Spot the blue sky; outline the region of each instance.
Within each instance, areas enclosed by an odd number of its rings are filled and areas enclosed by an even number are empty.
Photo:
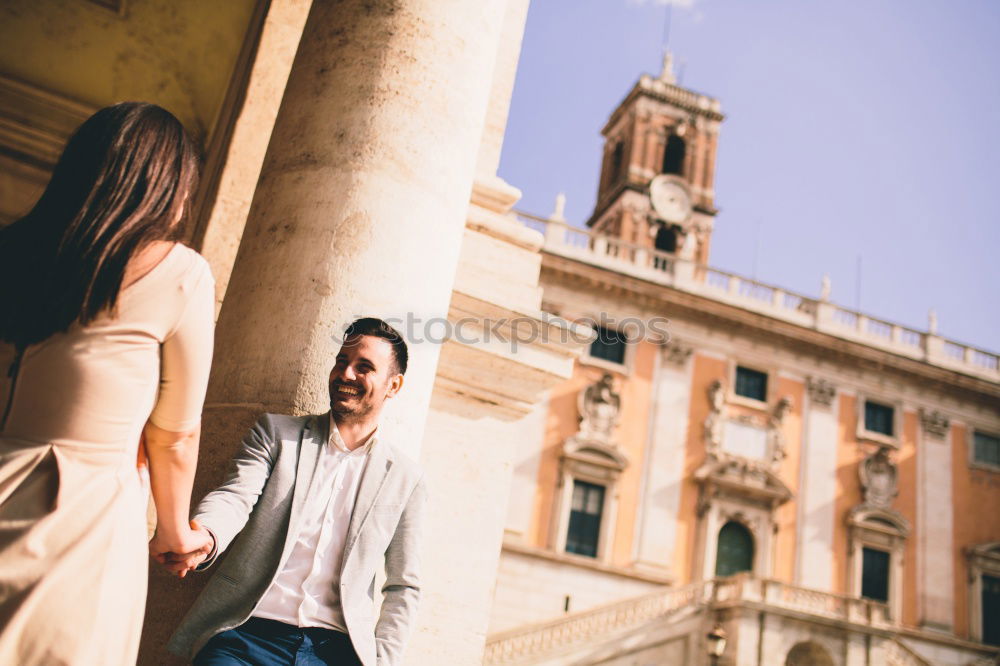
[[[1000,352],[1000,7],[995,0],[839,0],[674,0],[669,41],[684,86],[719,98],[726,116],[720,137],[716,185],[717,217],[711,256],[712,265],[817,297],[823,272],[831,276],[833,301],[849,307],[856,306],[858,261],[861,256],[860,310],[925,331],[928,308],[936,308],[941,335]],[[642,72],[659,72],[666,10],[662,0],[531,0],[499,175],[524,192],[517,208],[542,215],[550,213],[557,192],[567,193],[567,219],[581,225],[593,208],[599,169],[602,125]]]

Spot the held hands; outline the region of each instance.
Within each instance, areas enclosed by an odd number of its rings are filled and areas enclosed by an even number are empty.
[[[151,556],[169,572],[183,578],[192,570],[204,561],[212,551],[214,546],[214,540],[210,532],[196,521],[192,520],[189,529],[185,533],[174,536],[162,535],[159,529],[149,543],[149,549]]]

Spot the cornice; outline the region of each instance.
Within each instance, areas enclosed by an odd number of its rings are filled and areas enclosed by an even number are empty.
[[[957,392],[974,401],[1000,401],[1000,385],[939,366],[932,365],[863,344],[698,295],[543,251],[541,285],[554,278],[566,280],[576,288],[597,288],[606,294],[654,310],[669,309],[673,318],[688,320],[731,333],[752,337],[821,359],[864,370],[892,373],[903,379],[953,394]]]

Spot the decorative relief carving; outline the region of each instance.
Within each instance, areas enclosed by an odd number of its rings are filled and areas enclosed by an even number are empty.
[[[707,451],[709,456],[716,458],[721,451],[723,430],[723,419],[722,414],[725,398],[724,384],[719,380],[715,380],[708,389],[708,394],[711,410],[704,424]]]
[[[611,444],[614,429],[619,419],[621,404],[620,394],[615,391],[611,374],[605,373],[601,379],[589,386],[579,395],[578,405],[581,416],[580,432],[577,437],[581,440],[602,442],[600,443]]]
[[[693,352],[693,348],[676,339],[671,339],[664,345],[664,355],[666,359],[670,364],[678,366],[683,366],[691,356]]]
[[[947,436],[950,428],[950,420],[948,416],[937,410],[927,410],[920,408],[919,413],[922,427],[925,433],[937,438],[943,438]]]
[[[827,407],[831,406],[836,394],[836,387],[830,382],[822,378],[810,377],[807,380],[807,389],[809,393],[810,400],[814,403]]]
[[[772,466],[777,466],[787,455],[784,443],[784,437],[781,429],[784,419],[792,407],[792,401],[790,397],[786,396],[780,399],[776,405],[769,420],[768,429],[768,457]]]
[[[859,466],[859,475],[864,494],[864,506],[882,509],[889,509],[893,500],[898,493],[898,472],[896,464],[890,458],[891,447],[883,446],[862,460]]]

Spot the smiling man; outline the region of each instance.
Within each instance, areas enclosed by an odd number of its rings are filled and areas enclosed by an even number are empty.
[[[191,568],[208,569],[223,552],[229,552],[170,641],[169,649],[199,665],[342,664],[399,665],[419,597],[418,540],[425,493],[419,466],[377,435],[382,406],[402,389],[408,351],[401,334],[380,319],[364,318],[349,325],[329,378],[330,413],[300,417],[264,414],[251,429],[230,466],[225,482],[201,501],[192,519],[205,528],[205,548],[191,554],[154,554],[170,571],[184,576]],[[375,574],[384,563],[386,577],[380,606],[375,603]]]

